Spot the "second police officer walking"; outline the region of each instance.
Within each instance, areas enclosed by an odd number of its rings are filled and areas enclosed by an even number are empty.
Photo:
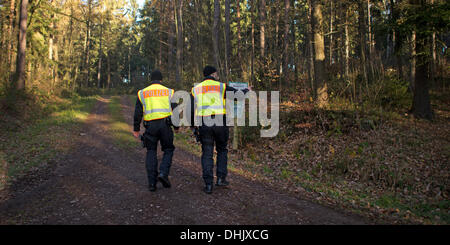
[[[201,161],[203,178],[205,185],[204,192],[211,195],[213,190],[214,174],[213,169],[214,167],[213,156],[215,144],[217,154],[217,164],[216,175],[217,177],[216,186],[226,186],[230,185],[226,178],[228,174],[227,168],[228,156],[228,151],[229,129],[226,124],[226,92],[237,92],[238,90],[223,83],[219,82],[219,77],[216,68],[211,66],[206,66],[203,71],[204,81],[197,85],[192,89],[191,102],[191,118],[196,117],[201,126],[198,127],[202,149]],[[207,117],[213,119],[224,119],[217,125],[206,125],[203,119]],[[244,94],[250,90],[244,89]]]

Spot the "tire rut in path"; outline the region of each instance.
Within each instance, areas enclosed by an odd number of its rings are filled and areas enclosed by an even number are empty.
[[[85,136],[73,136],[77,147],[58,162],[54,170],[48,173],[47,178],[34,186],[15,190],[10,198],[0,203],[0,224],[176,224],[180,225],[213,224],[221,225],[256,224],[365,224],[361,218],[340,213],[328,208],[298,198],[244,178],[234,173],[230,173],[231,186],[227,188],[215,188],[213,195],[206,195],[201,190],[203,185],[201,177],[200,158],[180,149],[176,149],[171,171],[172,189],[164,189],[159,183],[157,193],[150,193],[147,189],[147,183],[145,165],[145,149],[126,151],[115,146],[110,133],[108,110],[109,99],[100,98],[84,125]],[[134,108],[126,97],[121,97],[122,111],[129,124],[131,133]],[[158,160],[162,160],[160,151]]]

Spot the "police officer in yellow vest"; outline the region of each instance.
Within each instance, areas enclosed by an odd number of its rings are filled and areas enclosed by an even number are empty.
[[[230,184],[226,179],[228,173],[227,168],[227,160],[229,133],[229,129],[226,125],[226,91],[237,92],[238,90],[228,86],[224,83],[219,82],[219,77],[216,68],[209,66],[205,66],[203,73],[205,77],[202,83],[198,84],[192,89],[191,104],[191,118],[196,117],[200,125],[198,129],[200,134],[200,139],[202,146],[202,154],[201,161],[203,172],[203,177],[205,184],[204,192],[208,194],[212,194],[214,178],[213,171],[214,165],[213,160],[214,144],[216,145],[217,157],[217,166],[216,173],[217,179],[216,186],[227,186]],[[219,119],[215,121],[220,123],[212,125],[204,121],[209,119]],[[242,92],[247,93],[247,89]]]
[[[163,78],[161,72],[157,70],[151,74],[152,82],[150,86],[139,91],[135,109],[134,122],[134,136],[139,138],[140,126],[143,117],[146,130],[143,136],[144,142],[147,149],[146,164],[147,173],[149,186],[149,190],[153,192],[156,191],[157,180],[159,180],[165,188],[170,188],[169,174],[175,147],[173,143],[174,135],[171,127],[170,118],[172,114],[172,108],[178,106],[170,101],[175,91],[160,84]],[[164,153],[158,174],[157,146],[159,140],[161,143],[162,150]]]

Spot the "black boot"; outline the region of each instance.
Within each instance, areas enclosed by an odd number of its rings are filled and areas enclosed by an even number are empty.
[[[216,186],[224,187],[229,185],[229,184],[228,180],[227,182],[225,178],[218,178],[217,181]]]
[[[151,192],[155,192],[156,190],[156,184],[150,184],[149,187],[149,191]]]
[[[206,184],[204,190],[205,193],[208,194],[212,194],[213,186],[212,184]]]
[[[162,183],[163,187],[167,188],[171,188],[171,184],[169,180],[168,176],[163,176],[165,175],[161,174],[158,176],[158,180]]]

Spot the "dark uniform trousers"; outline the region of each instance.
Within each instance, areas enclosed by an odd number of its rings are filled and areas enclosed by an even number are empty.
[[[159,169],[159,173],[165,176],[169,176],[170,169],[175,148],[174,143],[173,145],[174,135],[172,129],[166,122],[166,119],[162,119],[143,123],[146,129],[145,134],[147,141],[147,147],[146,166],[149,184],[156,184],[157,180],[158,173],[157,146],[159,140],[161,143],[162,150],[164,153],[162,161]]]
[[[200,137],[202,145],[202,155],[201,160],[203,172],[203,178],[206,184],[213,184],[214,178],[213,171],[214,165],[213,158],[214,148],[214,144],[216,145],[217,155],[217,165],[216,174],[218,178],[226,178],[228,173],[227,170],[227,163],[228,159],[227,156],[228,150],[227,148],[229,136],[229,128],[226,126],[214,126],[210,127],[206,126],[201,126],[199,129]]]

